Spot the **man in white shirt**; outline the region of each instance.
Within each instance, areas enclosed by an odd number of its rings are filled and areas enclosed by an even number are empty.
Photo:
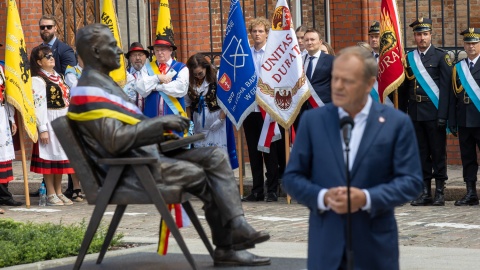
[[[151,88],[156,84],[158,78],[156,79],[152,70],[149,71],[145,65],[147,59],[150,55],[149,51],[145,50],[142,44],[138,42],[133,42],[130,46],[128,51],[125,55],[129,62],[129,65],[127,69],[127,85],[123,88],[125,93],[129,96],[129,99],[133,102],[143,111],[144,105],[144,98],[135,91],[135,88],[137,84],[145,90],[145,82],[143,79],[145,76],[145,80],[149,75],[153,75],[152,76],[149,83],[152,85]]]
[[[300,51],[301,51],[301,56],[304,57],[307,53],[307,51],[305,49],[304,40],[304,36],[307,29],[308,28],[304,25],[302,25],[298,27],[295,32],[297,39]]]
[[[147,73],[141,72],[142,80],[137,79],[135,89],[145,99],[143,112],[146,116],[151,117],[173,114],[186,116],[184,97],[188,91],[189,79],[189,73],[188,69],[184,63],[179,62],[172,58],[172,54],[177,48],[171,39],[167,36],[157,35],[153,45],[147,48],[154,51],[155,58],[150,62],[144,65],[148,72]]]
[[[244,131],[248,149],[251,168],[252,173],[253,183],[251,194],[243,199],[243,201],[256,202],[265,200],[264,187],[263,162],[265,162],[266,172],[266,179],[267,190],[266,199],[268,202],[277,201],[277,194],[279,178],[277,151],[277,142],[272,143],[270,149],[270,153],[265,153],[257,150],[264,120],[258,106],[255,106],[255,111],[251,112],[246,118],[243,123]],[[258,78],[261,66],[265,51],[268,34],[271,24],[265,17],[260,17],[252,20],[249,25],[249,31],[254,44],[251,49],[256,72]]]
[[[360,47],[351,47],[343,50],[335,60],[332,71],[332,103],[314,110],[307,110],[301,119],[295,143],[283,179],[283,186],[288,194],[310,209],[308,255],[308,269],[347,269],[347,225],[345,216],[348,206],[346,169],[348,168],[351,183],[350,193],[351,201],[351,226],[353,260],[357,269],[399,269],[398,233],[394,213],[394,207],[413,199],[422,189],[422,174],[419,152],[415,141],[413,124],[407,115],[392,108],[373,101],[369,95],[376,78],[378,66],[371,53]],[[340,128],[341,121],[347,115],[354,123],[348,143]],[[347,143],[351,151],[346,153]]]

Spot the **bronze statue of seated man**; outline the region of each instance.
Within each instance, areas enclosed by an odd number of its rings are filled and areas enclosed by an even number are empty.
[[[74,122],[86,148],[86,153],[94,160],[98,158],[129,157],[156,157],[159,162],[149,167],[159,188],[180,187],[172,190],[168,195],[178,198],[185,190],[203,200],[206,219],[211,229],[213,242],[216,247],[214,254],[214,262],[216,266],[236,265],[243,266],[270,265],[270,258],[257,256],[244,250],[271,238],[268,233],[255,231],[245,220],[238,189],[227,155],[223,150],[217,148],[183,149],[161,154],[157,144],[163,140],[164,131],[185,131],[189,125],[189,119],[175,115],[148,118],[142,114],[138,108],[128,101],[128,97],[122,90],[109,76],[109,72],[120,67],[120,57],[123,53],[106,24],[90,24],[79,30],[76,37],[76,45],[78,53],[84,62],[84,70],[76,88],[72,89],[72,101],[70,105],[68,116]],[[131,167],[125,171],[120,185],[142,188]],[[107,169],[98,165],[97,171],[106,174]]]

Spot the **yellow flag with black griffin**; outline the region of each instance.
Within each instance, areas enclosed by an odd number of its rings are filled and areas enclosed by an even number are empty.
[[[160,0],[159,3],[158,18],[157,22],[156,35],[161,35],[166,36],[170,39],[168,40],[174,41],[174,35],[170,12],[169,4],[168,0]]]
[[[101,13],[101,23],[102,23],[108,26],[117,42],[118,47],[123,48],[122,45],[119,28],[118,26],[118,22],[116,14],[113,3],[113,0],[104,0],[103,5],[103,9]],[[110,72],[110,77],[122,87],[126,84],[126,80],[127,76],[126,71],[126,61],[123,53],[120,57],[120,67],[117,69]]]
[[[30,66],[28,58],[24,36],[19,14],[15,0],[8,0],[7,23],[5,55],[5,86],[7,101],[15,107],[20,113],[22,117],[25,129],[29,137],[36,143],[38,136],[36,124],[35,106],[34,105],[32,87]]]
[[[173,42],[174,44],[174,37],[173,24],[172,26],[170,11],[169,4],[168,0],[159,0],[159,6],[157,19],[156,36],[167,36],[169,40]],[[154,71],[158,69],[155,56],[153,56],[151,61],[150,64],[152,68]],[[175,58],[173,54],[171,58]]]

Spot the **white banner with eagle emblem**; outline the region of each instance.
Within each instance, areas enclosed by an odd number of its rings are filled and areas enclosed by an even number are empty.
[[[279,124],[285,128],[289,128],[293,123],[298,114],[303,103],[311,96],[306,76],[303,70],[303,65],[300,51],[294,30],[292,26],[291,15],[286,0],[278,0],[272,20],[272,26],[269,33],[264,56],[260,70],[260,77],[257,84],[256,99],[257,103]]]

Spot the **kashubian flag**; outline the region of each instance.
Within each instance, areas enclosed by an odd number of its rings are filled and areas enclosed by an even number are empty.
[[[30,66],[28,58],[24,36],[18,10],[15,0],[8,0],[7,23],[5,55],[5,84],[7,101],[15,107],[20,113],[22,117],[25,129],[29,137],[36,143],[38,136],[36,125],[35,106],[34,107],[32,87]]]
[[[160,35],[167,36],[170,40],[174,41],[174,35],[170,12],[169,4],[168,0],[160,0],[159,3],[158,17],[156,31],[156,35]]]
[[[174,44],[174,37],[173,24],[172,26],[170,11],[169,4],[168,0],[159,0],[159,5],[157,23],[156,31],[155,33],[157,37],[159,35],[163,36],[167,36],[169,40],[173,42]],[[154,56],[153,55],[152,59],[151,63],[150,63],[153,70],[157,70],[158,68],[156,61],[156,57]]]
[[[405,77],[403,64],[404,60],[404,55],[401,37],[400,26],[400,22],[398,14],[397,5],[395,0],[382,0],[381,4],[380,37],[380,52],[378,64],[379,65],[377,81],[378,81],[378,90],[380,99],[383,104],[387,96],[400,86]]]
[[[102,23],[108,26],[117,42],[118,47],[123,48],[116,14],[113,3],[113,0],[104,0],[103,5],[103,9],[101,15],[101,23]],[[110,77],[122,87],[126,84],[126,80],[127,76],[126,71],[126,62],[123,53],[120,58],[120,67],[117,69],[110,72]]]

